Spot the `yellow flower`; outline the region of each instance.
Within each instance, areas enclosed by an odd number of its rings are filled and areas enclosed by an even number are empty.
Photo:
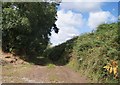
[[[103,68],[107,69],[108,72],[110,68],[108,65],[104,66]]]
[[[113,67],[113,72],[115,76],[117,73],[117,67]]]
[[[111,66],[109,72],[112,73],[113,69]]]
[[[108,69],[106,70],[111,74],[113,72],[115,78],[117,78],[118,74],[118,62],[114,60],[110,60],[112,61],[102,68]]]

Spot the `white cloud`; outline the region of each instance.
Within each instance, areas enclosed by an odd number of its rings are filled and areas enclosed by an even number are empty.
[[[57,12],[58,18],[57,22],[56,23],[58,27],[64,26],[68,25],[66,26],[74,26],[83,25],[82,15],[79,13],[75,13],[71,11],[67,11],[61,10]]]
[[[77,29],[83,26],[84,22],[82,15],[78,13],[73,13],[75,12],[69,11],[65,12],[64,10],[61,10],[57,12],[58,18],[58,20],[56,22],[57,27],[60,29],[58,34],[54,33],[54,31],[52,31],[52,35],[50,41],[54,44],[52,45],[57,45],[64,42],[69,39],[73,38],[74,36],[78,36],[80,33],[81,32]]]
[[[99,2],[71,2],[73,3],[69,2],[63,2],[65,3],[61,3],[61,5],[60,5],[62,9],[71,10],[75,10],[81,12],[86,12],[95,11],[93,12],[97,11],[100,11],[101,9],[101,7],[99,7],[103,4]]]
[[[108,11],[101,11],[99,12],[91,12],[89,13],[88,26],[92,29],[96,29],[97,26],[104,23],[109,23],[117,21],[117,18],[114,16]]]
[[[58,34],[54,33],[54,31],[52,31],[52,36],[50,37],[50,41],[54,44],[52,45],[57,45],[62,43],[69,39],[74,38],[72,37],[77,36],[84,32],[84,33],[89,31],[89,32],[93,30],[94,28],[95,30],[97,26],[103,23],[109,23],[117,21],[117,18],[108,11],[102,11],[104,10],[100,7],[105,4],[101,2],[103,1],[106,1],[104,0],[100,0],[102,1],[100,2],[89,2],[93,0],[83,0],[86,1],[90,1],[88,2],[75,2],[78,1],[83,1],[81,0],[73,0],[75,1],[70,1],[61,3],[60,5],[60,9],[57,13],[58,17],[58,20],[56,22],[57,27],[60,29]],[[90,15],[89,16],[88,18],[88,15],[85,15],[84,14],[83,12]],[[74,12],[77,11],[78,13]],[[84,15],[84,17],[83,19],[83,15]]]

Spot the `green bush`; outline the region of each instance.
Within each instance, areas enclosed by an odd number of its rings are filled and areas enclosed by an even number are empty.
[[[111,79],[113,83],[114,82],[118,82],[117,80],[112,77],[112,75],[108,75],[103,67],[107,64],[109,60],[120,60],[119,55],[120,55],[120,51],[117,49],[119,48],[118,39],[117,40],[118,36],[117,30],[118,28],[117,23],[113,23],[111,24],[106,24],[100,25],[96,31],[92,33],[88,34],[84,34],[84,35],[77,37],[79,38],[75,41],[77,41],[73,47],[74,48],[73,51],[75,55],[76,53],[75,57],[76,56],[79,63],[79,68],[77,68],[81,71],[80,72],[84,74],[90,78],[91,78],[93,82],[110,82]]]

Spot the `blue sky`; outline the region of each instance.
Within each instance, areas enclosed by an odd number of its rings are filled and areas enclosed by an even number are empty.
[[[58,34],[54,33],[54,31],[52,31],[52,37],[51,35],[50,40],[54,47],[55,44],[56,45],[60,44],[76,36],[78,36],[87,32],[91,32],[92,30],[96,30],[98,25],[105,23],[112,23],[117,21],[118,19],[118,2],[62,2],[59,7],[57,13],[58,17],[57,18],[58,20],[56,22],[57,27],[60,29]],[[108,30],[109,32],[109,29]]]

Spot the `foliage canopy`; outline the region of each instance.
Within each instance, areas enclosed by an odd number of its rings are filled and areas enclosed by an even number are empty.
[[[2,29],[1,27],[2,33],[2,50],[7,52],[11,52],[19,54],[33,55],[42,54],[42,53],[46,48],[49,42],[49,37],[51,34],[51,29],[54,29],[56,33],[58,33],[58,29],[55,24],[56,19],[57,15],[56,16],[57,10],[57,6],[58,4],[46,2],[26,2],[22,3],[18,2],[7,2],[2,4],[2,18],[3,16],[2,25]]]

